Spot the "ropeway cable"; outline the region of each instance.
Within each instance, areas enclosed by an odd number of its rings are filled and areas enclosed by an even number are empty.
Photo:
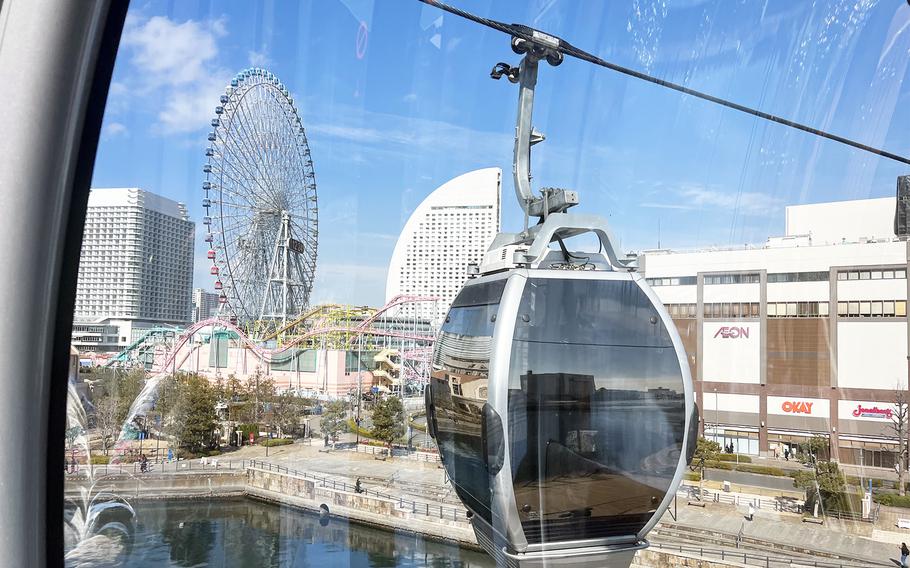
[[[910,166],[910,158],[877,148],[788,119],[705,93],[628,68],[605,60],[577,48],[561,38],[549,35],[520,24],[507,24],[479,16],[436,0],[418,0],[418,1],[501,32],[535,43],[544,44],[566,55],[645,81],[732,109],[824,138]]]

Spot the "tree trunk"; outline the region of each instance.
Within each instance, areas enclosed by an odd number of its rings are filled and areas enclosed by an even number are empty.
[[[702,466],[699,480],[698,497],[697,497],[699,501],[701,501],[703,493],[703,483],[705,475],[705,471],[706,467]]]
[[[904,475],[907,468],[907,464],[908,450],[910,450],[910,446],[902,444],[903,445],[902,450],[899,455],[898,472],[898,489],[900,497],[905,495]]]

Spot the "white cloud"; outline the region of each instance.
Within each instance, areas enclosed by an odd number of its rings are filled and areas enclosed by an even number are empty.
[[[764,215],[778,211],[784,204],[783,200],[764,193],[756,192],[724,192],[712,190],[696,186],[691,186],[682,189],[680,193],[681,197],[688,202],[683,205],[693,205],[697,207],[723,209],[737,212],[741,214]]]
[[[110,84],[109,91],[109,96],[112,97],[121,96],[125,96],[128,92],[128,87],[122,82],[114,81]]]
[[[272,64],[272,60],[268,56],[267,52],[264,47],[262,50],[258,51],[252,50],[248,51],[248,58],[249,64],[253,67],[266,67]]]
[[[464,157],[469,156],[489,160],[489,156],[506,155],[514,142],[507,132],[493,132],[478,130],[439,120],[417,118],[367,111],[360,108],[337,105],[332,110],[338,121],[331,123],[315,123],[306,127],[307,133],[352,143],[359,152],[369,145],[376,152],[389,156],[393,155],[413,157],[415,148],[434,148],[441,154]],[[317,108],[310,115],[321,116]]]
[[[127,83],[121,82],[112,87],[112,94],[119,96],[128,94],[155,98],[159,111],[154,129],[165,134],[193,132],[206,128],[211,114],[225,85],[231,76],[230,72],[218,65],[219,39],[227,34],[225,19],[202,21],[189,20],[179,23],[161,15],[146,20],[139,17],[129,18],[122,43],[132,67]]]
[[[106,137],[110,138],[122,135],[124,136],[128,135],[128,131],[127,127],[123,124],[118,122],[109,122],[104,125],[102,134]]]
[[[131,63],[147,74],[149,80],[169,85],[195,84],[210,75],[210,62],[218,55],[217,38],[224,36],[226,32],[223,21],[216,20],[206,23],[188,20],[180,24],[162,16],[155,16],[144,22],[137,22],[124,31],[123,46],[132,51]]]
[[[679,187],[671,189],[661,187],[658,193],[662,196],[671,198],[665,201],[656,201],[652,200],[639,203],[639,207],[655,209],[666,209],[686,211],[703,210],[722,210],[740,215],[759,216],[765,216],[778,213],[785,204],[784,200],[769,194],[758,192],[749,192],[721,191],[717,189],[712,189],[699,184],[686,183]]]
[[[173,92],[166,100],[163,108],[158,114],[159,125],[165,133],[182,133],[196,131],[209,126],[209,119],[224,89],[226,79],[213,78],[196,89],[181,90]]]

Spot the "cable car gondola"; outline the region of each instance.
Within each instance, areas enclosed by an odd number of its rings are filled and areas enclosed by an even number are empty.
[[[670,504],[693,452],[697,420],[691,376],[680,337],[660,300],[636,271],[636,262],[618,253],[606,221],[596,216],[567,213],[579,201],[576,192],[547,188],[534,198],[530,188],[530,146],[544,138],[530,127],[538,61],[558,65],[562,60],[557,38],[533,31],[535,41],[513,37],[512,50],[524,56],[518,69],[499,62],[490,75],[521,84],[513,169],[517,197],[525,215],[525,231],[498,234],[474,275],[455,298],[437,339],[430,385],[426,390],[428,426],[456,492],[470,512],[478,543],[503,566],[629,566],[636,551],[647,546],[646,535]],[[569,252],[565,241],[583,234],[596,235],[600,252]],[[530,216],[540,221],[528,227]]]

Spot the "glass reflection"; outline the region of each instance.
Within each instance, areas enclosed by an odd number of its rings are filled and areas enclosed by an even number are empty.
[[[668,489],[678,463],[684,434],[685,404],[681,371],[668,332],[647,297],[633,281],[531,279],[525,289],[516,322],[509,378],[509,434],[515,500],[528,542],[634,534],[648,522]]]
[[[488,396],[488,376],[494,327],[505,280],[466,286],[454,302],[438,338],[434,358],[434,370],[431,382],[431,397],[435,418],[436,440],[448,474],[459,497],[471,510],[487,521],[491,522],[491,499],[490,476],[486,464],[483,440],[483,406]]]

